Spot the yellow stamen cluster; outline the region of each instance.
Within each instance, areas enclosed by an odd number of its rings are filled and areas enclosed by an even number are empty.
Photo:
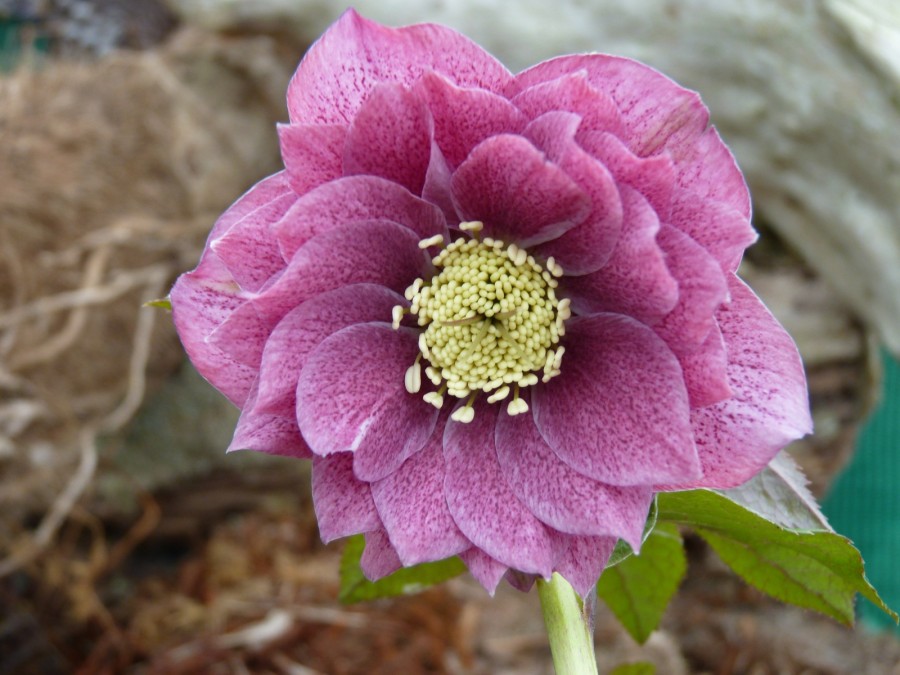
[[[513,397],[506,407],[510,416],[528,411],[528,404],[519,397],[519,388],[538,383],[540,372],[544,382],[558,374],[564,349],[556,345],[564,332],[564,322],[571,315],[568,300],[556,298],[557,277],[563,272],[551,257],[543,267],[523,249],[497,240],[460,237],[444,248],[432,259],[437,272],[431,280],[416,279],[406,292],[410,308],[394,307],[393,324],[398,328],[404,314],[412,313],[423,330],[419,337],[420,355],[406,373],[406,389],[414,394],[421,389],[421,356],[427,359],[426,376],[439,390],[426,393],[423,398],[437,407],[442,407],[445,394],[469,400],[452,415],[456,421],[469,422],[474,418],[473,402],[478,392],[486,392],[491,403],[506,399],[512,390]],[[459,225],[462,230],[477,234],[483,226],[479,221]],[[419,242],[423,249],[444,244],[440,236]]]

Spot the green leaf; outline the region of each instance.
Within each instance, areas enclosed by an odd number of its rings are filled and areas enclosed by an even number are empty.
[[[616,543],[612,553],[606,564],[607,568],[617,565],[634,554],[633,550],[629,544],[620,538]],[[642,543],[647,540],[654,528],[657,522],[657,517],[658,509],[655,497],[651,503],[647,519],[644,528],[642,536]]]
[[[169,297],[162,298],[148,301],[143,304],[144,307],[153,307],[162,308],[171,311],[172,307]]]
[[[682,541],[676,525],[658,523],[644,543],[639,554],[630,557],[604,571],[598,582],[598,593],[636,642],[643,643],[657,627],[669,602],[676,591],[686,571],[686,561]]]
[[[609,675],[656,675],[656,668],[654,664],[649,662],[634,662],[636,663],[623,664],[618,666],[611,671],[610,671]]]
[[[360,567],[360,561],[365,545],[364,535],[358,535],[348,539],[343,555],[340,567],[341,586],[339,593],[339,600],[344,603],[352,603],[386,597],[414,594],[430,586],[438,584],[463,573],[467,569],[460,559],[455,557],[401,569],[375,582],[366,579]]]
[[[689,525],[712,546],[725,562],[748,583],[777,599],[820,612],[851,626],[854,618],[853,600],[856,592],[860,593],[897,621],[897,615],[886,606],[866,578],[861,555],[848,539],[829,531],[793,531],[780,526],[736,503],[723,494],[708,490],[659,494],[659,521]]]
[[[783,451],[772,460],[769,465],[747,482],[739,487],[720,491],[726,497],[769,521],[789,530],[800,531],[833,531],[807,487],[808,481],[789,454]]]

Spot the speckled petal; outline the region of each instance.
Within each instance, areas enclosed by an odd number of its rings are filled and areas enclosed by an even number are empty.
[[[552,257],[560,264],[567,275],[580,275],[596,271],[607,263],[614,250],[622,229],[622,207],[617,187],[608,170],[575,143],[575,135],[582,120],[573,113],[549,112],[531,122],[523,134],[574,180],[591,200],[591,210],[583,221],[557,238],[536,247],[534,251],[544,259]]]
[[[393,306],[408,304],[402,296],[382,286],[373,284],[350,284],[315,296],[288,313],[274,329],[265,344],[260,369],[259,393],[254,408],[257,412],[275,414],[294,417],[296,408],[295,394],[300,373],[310,353],[323,340],[336,331],[353,324],[389,320]]]
[[[253,408],[258,397],[258,388],[254,386],[237,423],[235,433],[226,451],[249,450],[299,458],[311,458],[312,454],[301,435],[293,412],[287,415],[261,413]]]
[[[312,481],[312,491],[314,507],[321,537],[324,542],[328,543],[336,539],[381,528],[381,526],[368,483],[358,480],[353,473],[353,455],[348,452],[321,457],[313,456]]]
[[[380,529],[365,533],[365,547],[360,562],[360,567],[365,576],[372,581],[376,581],[400,569],[402,565],[384,530]]]
[[[690,409],[681,369],[676,357],[652,330],[631,318],[612,314],[598,314],[581,319],[571,319],[567,325],[562,375],[533,390],[532,403],[534,421],[543,438],[558,456],[576,471],[601,482],[624,486],[695,480],[701,474],[690,423]]]
[[[527,572],[549,576],[553,560],[552,543],[548,531],[517,498],[506,483],[497,460],[494,444],[494,429],[497,418],[497,406],[476,403],[475,420],[466,424],[451,421],[447,424],[443,441],[446,466],[444,490],[451,514],[462,532],[476,546],[503,564]]]
[[[505,134],[492,137],[477,145],[452,176],[452,189],[458,213],[466,220],[481,220],[485,226],[483,234],[523,246],[529,246],[555,238],[584,220],[590,210],[590,200],[581,188],[561,169],[546,159],[543,153],[521,136]]]
[[[682,354],[677,354],[684,374],[685,384],[689,394],[691,409],[699,408],[722,401],[732,396],[727,370],[727,358],[725,346],[720,329],[716,324],[698,349]]]
[[[749,288],[735,276],[729,279],[731,303],[719,310],[718,317],[727,350],[729,380],[734,396],[720,403],[693,411],[692,419],[703,475],[700,481],[667,481],[675,486],[725,488],[742,484],[760,470],[788,443],[812,431],[812,426],[804,370],[794,342]]]
[[[499,93],[513,77],[502,64],[472,41],[449,28],[433,24],[422,24],[398,28],[390,28],[366,19],[350,8],[311,46],[290,82],[287,95],[290,118],[293,123],[350,123],[375,85],[382,82],[393,82],[410,87],[424,72],[433,71],[443,75],[459,86],[476,87]]]
[[[350,126],[343,157],[344,175],[372,175],[384,178],[401,185],[414,194],[421,194],[429,161],[432,133],[432,122],[429,111],[417,97],[400,85],[383,83],[376,86],[363,104]]]
[[[393,545],[405,566],[447,558],[469,548],[471,544],[458,529],[449,511],[443,489],[445,466],[442,451],[443,431],[450,411],[444,411],[431,437],[422,450],[411,457],[398,469],[383,479],[371,484],[372,493],[381,519]]]
[[[431,436],[439,412],[419,396],[407,393],[404,384],[404,371],[413,363],[418,353],[416,333],[410,329],[393,330],[389,324],[368,323],[350,326],[330,336],[311,353],[301,373],[297,390],[298,422],[303,435],[313,452],[324,455],[345,451],[354,452],[354,471],[361,480],[374,481],[385,477],[400,467],[406,459],[421,449]]]
[[[639,547],[653,492],[649,486],[629,487],[616,487],[593,480],[577,472],[562,461],[547,445],[536,428],[531,415],[512,416],[500,414],[496,429],[496,446],[499,463],[506,481],[519,499],[542,521],[554,529],[571,534],[588,535],[603,535],[624,539],[634,547]]]
[[[680,187],[696,194],[703,200],[723,203],[749,221],[751,213],[751,202],[748,188],[731,152],[722,141],[716,129],[710,126],[690,147],[685,157],[677,164],[678,177],[677,182]]]
[[[749,220],[737,211],[723,203],[703,199],[698,195],[689,191],[680,191],[674,201],[669,223],[686,233],[703,246],[715,257],[725,272],[735,272],[740,264],[745,249],[757,240],[757,235]]]
[[[594,587],[603,571],[616,544],[616,539],[607,537],[595,537],[564,535],[556,535],[559,537],[558,548],[563,551],[555,566],[554,570],[566,579],[577,593],[583,598],[593,591]]]
[[[505,565],[494,559],[478,548],[473,547],[461,553],[460,557],[466,565],[473,577],[493,596],[499,583],[503,578],[509,568]]]
[[[447,234],[444,218],[439,208],[415,196],[403,187],[389,180],[373,176],[349,176],[325,184],[305,194],[273,229],[285,260],[291,260],[299,249],[315,235],[358,221],[389,220],[406,227],[422,239],[438,234]]]
[[[564,277],[561,283],[564,289],[563,295],[571,297],[573,307],[577,313],[614,312],[625,314],[647,323],[657,322],[674,308],[678,299],[678,287],[666,264],[664,255],[656,240],[660,225],[657,216],[648,203],[637,191],[624,185],[619,185],[623,208],[623,228],[615,250],[607,265],[595,273],[574,277]]]
[[[504,133],[520,133],[527,123],[525,117],[509,100],[482,89],[464,88],[456,86],[446,79],[433,72],[427,72],[414,89],[426,102],[434,120],[434,138],[451,168],[455,169],[461,164],[476,145],[491,136]]]
[[[292,189],[298,195],[302,195],[314,188],[342,176],[343,168],[343,152],[348,130],[345,125],[325,125],[279,124],[277,128],[280,142],[281,154]]]

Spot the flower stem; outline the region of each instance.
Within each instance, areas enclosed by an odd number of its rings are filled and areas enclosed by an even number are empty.
[[[567,581],[555,572],[549,582],[539,579],[537,583],[544,621],[547,628],[556,675],[594,675],[598,673],[594,648],[593,632],[590,628],[591,619],[584,614],[581,599]]]

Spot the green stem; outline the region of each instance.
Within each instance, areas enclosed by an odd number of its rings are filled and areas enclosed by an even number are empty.
[[[593,633],[589,626],[589,619],[583,611],[581,599],[565,579],[555,572],[549,582],[539,579],[537,583],[544,621],[547,628],[556,675],[594,675],[598,673],[594,648]]]

